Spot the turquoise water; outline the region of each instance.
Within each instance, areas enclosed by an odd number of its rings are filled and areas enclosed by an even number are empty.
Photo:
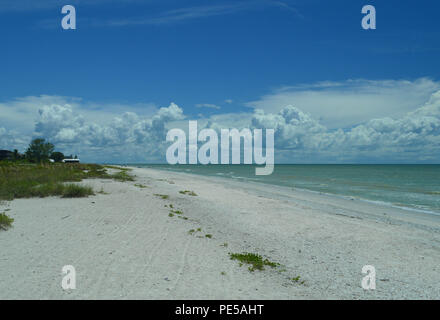
[[[440,165],[276,165],[273,174],[268,176],[255,176],[255,166],[247,165],[209,165],[205,166],[199,165],[142,165],[146,167],[154,167],[167,170],[186,172],[208,176],[217,176],[246,181],[252,181],[296,188],[306,189],[314,191],[353,197],[366,200],[383,202],[394,205],[432,213],[440,214]]]

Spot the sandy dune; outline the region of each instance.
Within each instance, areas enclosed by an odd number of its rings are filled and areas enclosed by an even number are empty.
[[[22,199],[0,204],[0,212],[9,207],[8,214],[15,219],[14,228],[0,232],[0,299],[313,299],[373,299],[440,298],[440,217],[425,215],[355,200],[345,199],[286,188],[239,182],[220,178],[211,178],[151,169],[134,168],[133,172],[137,177],[136,182],[119,182],[100,180],[88,180],[83,182],[107,193],[81,199]],[[228,252],[245,252],[255,252],[281,264],[280,268],[253,272],[229,259]],[[363,265],[375,265],[377,276],[376,290],[364,291],[361,286]],[[77,273],[76,290],[64,291],[61,286],[62,275],[61,270],[64,265],[73,265]],[[182,211],[187,220],[175,216],[169,218],[169,204]],[[180,190],[193,190],[198,196],[180,194]],[[302,285],[290,279],[298,276],[305,281]],[[198,228],[203,230],[190,235],[187,231]],[[169,199],[163,199],[155,194],[169,195]],[[134,184],[142,184],[149,187],[142,188]],[[212,239],[206,238],[205,234],[212,234]]]

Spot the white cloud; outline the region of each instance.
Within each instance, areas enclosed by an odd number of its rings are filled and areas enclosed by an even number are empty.
[[[286,105],[275,112],[261,110],[245,113],[226,113],[213,115],[208,118],[198,119],[199,130],[208,127],[218,130],[225,128],[260,128],[275,129],[276,162],[432,162],[440,162],[440,89],[426,98],[419,106],[415,106],[400,116],[369,116],[365,121],[347,128],[332,128],[320,119],[296,106]],[[90,104],[76,98],[42,96],[16,99],[10,103],[0,103],[0,109],[2,116],[0,120],[0,149],[18,149],[22,152],[32,137],[38,136],[46,138],[55,144],[60,151],[79,155],[88,161],[143,162],[163,162],[166,148],[169,144],[165,142],[166,131],[171,128],[181,128],[186,131],[188,127],[182,108],[173,103],[165,108],[155,109],[144,113],[132,107],[125,111],[119,109],[119,105],[110,111],[104,111],[101,106],[90,109]],[[17,127],[11,126],[10,121],[16,123]],[[65,103],[68,99],[72,103]]]
[[[196,104],[197,109],[198,108],[202,108],[217,109],[217,110],[221,109],[221,107],[214,104],[208,104],[204,103],[206,104]]]
[[[32,137],[44,137],[56,145],[59,151],[83,155],[94,161],[102,161],[112,159],[116,161],[147,161],[149,157],[157,157],[165,146],[166,127],[167,123],[180,120],[184,118],[182,109],[172,102],[169,107],[158,109],[149,104],[139,104],[132,106],[125,106],[117,104],[109,105],[100,105],[85,103],[80,99],[52,96],[41,96],[39,97],[28,97],[16,99],[10,102],[0,103],[0,109],[2,116],[0,120],[0,148],[12,149],[16,148],[23,152]],[[121,110],[134,110],[139,112],[129,111],[121,112]]]
[[[19,134],[17,131],[10,131],[3,127],[0,127],[0,149],[13,150],[15,149],[20,150],[24,149],[24,148],[28,143],[30,139],[30,137]]]
[[[374,118],[387,117],[401,117],[427,101],[432,93],[440,89],[440,83],[426,78],[422,78],[414,81],[396,80],[373,81],[369,80],[350,80],[342,82],[323,82],[307,85],[284,87],[262,97],[258,100],[247,103],[247,106],[273,113],[278,112],[283,106],[292,105],[308,113],[323,124],[330,128],[347,128],[364,122]]]
[[[297,161],[313,162],[330,161],[335,162],[346,161],[359,162],[372,160],[379,161],[391,161],[408,162],[427,161],[436,162],[440,161],[440,89],[432,95],[427,103],[397,119],[388,117],[373,119],[346,130],[339,129],[335,130],[330,130],[308,114],[292,106],[286,106],[277,113],[266,113],[260,109],[256,111],[252,121],[254,127],[275,129],[275,141],[276,149],[284,156],[279,160],[288,162]]]
[[[113,119],[115,115],[125,112],[134,112],[146,116],[152,116],[157,109],[156,105],[149,103],[140,103],[128,105],[113,103],[101,104],[103,103],[86,102],[77,97],[70,97],[45,95],[39,96],[30,96],[18,98],[4,102],[0,102],[0,124],[6,128],[11,130],[13,129],[30,135],[33,131],[35,122],[38,118],[38,111],[44,107],[54,105],[63,106],[68,104],[84,117],[84,119],[92,119],[99,123],[107,123]]]
[[[44,137],[59,146],[66,148],[72,144],[80,146],[84,149],[91,148],[117,148],[130,146],[145,147],[145,154],[158,151],[158,145],[165,141],[166,131],[165,126],[166,122],[179,120],[183,118],[183,110],[172,102],[168,108],[161,108],[151,117],[144,117],[132,112],[126,112],[119,116],[115,116],[110,123],[103,124],[99,124],[93,121],[86,121],[84,117],[76,112],[72,106],[68,105],[56,105],[44,106],[39,110],[40,118],[36,123],[34,136],[39,136]]]

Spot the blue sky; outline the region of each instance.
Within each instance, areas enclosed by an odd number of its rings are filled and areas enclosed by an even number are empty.
[[[203,126],[222,127],[251,127],[255,125],[276,127],[276,160],[280,162],[369,162],[440,163],[439,116],[440,99],[436,94],[440,89],[440,25],[438,18],[440,4],[435,1],[299,0],[196,1],[174,0],[61,0],[1,0],[0,7],[0,148],[16,148],[23,150],[31,137],[42,136],[54,141],[64,152],[80,153],[82,158],[91,161],[161,162],[165,160],[164,145],[166,129],[174,127],[184,127],[189,119],[198,119]],[[61,25],[61,6],[73,4],[77,12],[77,30],[62,30]],[[375,5],[377,12],[377,30],[361,29],[361,8],[367,4]]]

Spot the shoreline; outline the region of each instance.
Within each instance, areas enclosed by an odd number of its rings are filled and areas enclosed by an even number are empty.
[[[273,196],[277,195],[281,195],[280,200],[288,198],[292,194],[298,193],[313,197],[317,199],[328,199],[347,203],[352,202],[362,206],[375,207],[379,210],[384,210],[388,211],[390,216],[401,222],[412,222],[426,227],[430,227],[440,232],[440,214],[435,212],[412,208],[410,207],[396,205],[392,203],[372,200],[351,196],[317,191],[303,188],[291,187],[267,183],[263,181],[244,180],[246,178],[230,178],[222,176],[210,176],[193,173],[168,170],[158,168],[154,168],[133,166],[126,166],[127,168],[136,169],[150,169],[160,171],[164,174],[173,173],[189,178],[199,178],[205,181],[215,182],[216,179],[220,183],[236,185],[239,189],[242,184],[245,187],[253,186],[252,190],[262,195],[268,190]],[[380,215],[371,219],[381,218]]]
[[[0,299],[370,299],[438,299],[440,295],[438,276],[440,269],[440,220],[400,209],[301,190],[272,185],[149,168],[130,167],[137,180],[132,183],[95,179],[84,180],[81,184],[90,185],[96,190],[103,188],[104,194],[78,199],[43,198],[17,199],[7,203],[8,212],[15,220],[13,228],[0,234],[5,249],[0,252]],[[251,272],[229,257],[229,253],[253,252],[279,264],[277,268]],[[65,292],[61,287],[61,267],[70,263],[78,272],[77,289]],[[377,275],[376,290],[364,290],[361,286],[363,265],[375,265]],[[182,191],[194,191],[195,197]],[[291,281],[299,276],[302,281]]]
[[[361,197],[357,195],[340,194],[298,187],[275,184],[264,180],[250,179],[239,176],[233,176],[227,177],[223,174],[210,175],[206,175],[193,172],[189,172],[159,168],[155,168],[154,166],[163,166],[163,164],[142,164],[138,165],[132,164],[134,165],[124,165],[122,166],[133,168],[149,168],[166,172],[172,172],[198,176],[203,177],[210,177],[214,179],[218,178],[221,179],[230,180],[230,179],[235,181],[253,184],[262,184],[270,186],[274,186],[294,190],[314,193],[322,195],[333,196],[339,198],[350,200],[354,199],[358,201],[362,201],[377,205],[381,205],[418,213],[431,215],[440,216],[440,211],[436,211],[433,209],[425,209],[421,208],[416,205],[411,205],[395,203],[388,201],[370,199]],[[437,164],[433,165],[429,164],[426,166],[438,166]],[[412,165],[403,165],[407,167]]]

